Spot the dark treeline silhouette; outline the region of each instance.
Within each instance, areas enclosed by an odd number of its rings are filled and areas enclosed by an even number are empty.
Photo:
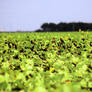
[[[72,32],[77,31],[80,29],[84,31],[92,31],[92,23],[76,22],[66,23],[67,22],[62,22],[57,24],[53,23],[46,23],[42,24],[40,29],[36,30],[36,32],[63,32],[74,31]]]

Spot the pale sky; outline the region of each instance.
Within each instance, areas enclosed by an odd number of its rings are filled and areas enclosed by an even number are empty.
[[[4,29],[6,31],[24,30],[32,30],[39,29],[42,23],[43,24],[45,22],[52,22],[56,23],[63,22],[80,22],[78,21],[85,22],[92,22],[92,0],[0,0],[0,29]]]

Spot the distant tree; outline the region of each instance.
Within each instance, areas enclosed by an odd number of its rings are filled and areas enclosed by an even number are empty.
[[[41,29],[45,31],[49,30],[48,29],[48,25],[50,25],[48,23],[44,23],[43,25],[42,23]]]
[[[34,32],[44,32],[40,29],[38,29]]]
[[[65,31],[65,32],[70,31],[78,31],[80,29],[84,31],[88,31],[86,30],[92,31],[92,23],[76,22],[67,23],[65,22],[61,22],[57,24],[53,23],[46,23],[42,24],[41,28],[43,32],[58,32],[56,31],[60,32]]]
[[[52,31],[52,32],[56,31],[56,24],[54,23],[49,23],[48,27],[48,31]]]
[[[67,23],[62,22],[58,24],[57,25],[57,29],[60,31],[66,31],[66,27]]]

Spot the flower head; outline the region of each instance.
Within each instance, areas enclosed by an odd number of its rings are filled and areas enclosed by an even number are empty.
[[[50,69],[50,72],[54,71],[54,68],[52,66]]]

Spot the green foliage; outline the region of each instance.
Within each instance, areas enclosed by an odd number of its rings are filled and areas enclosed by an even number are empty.
[[[68,33],[1,33],[0,36],[0,92],[92,92],[92,40],[92,33],[90,32],[80,32],[70,33],[66,32]]]

